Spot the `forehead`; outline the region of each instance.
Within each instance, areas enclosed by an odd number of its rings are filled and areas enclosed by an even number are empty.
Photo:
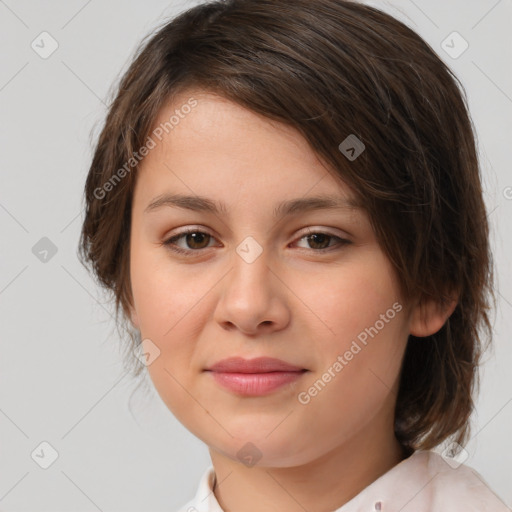
[[[156,133],[158,145],[156,153],[163,157],[162,153],[186,151],[192,156],[196,153],[229,153],[233,157],[252,159],[256,156],[262,158],[271,150],[273,155],[280,154],[290,159],[302,160],[305,158],[308,162],[317,163],[317,157],[297,130],[285,123],[270,119],[212,92],[191,89],[175,96],[162,107],[154,123],[153,132]]]
[[[143,160],[139,168],[135,197],[143,197],[146,206],[159,195],[166,193],[207,196],[213,196],[221,203],[228,204],[234,201],[251,201],[260,205],[268,201],[269,205],[292,197],[296,198],[308,195],[322,195],[337,196],[355,202],[355,194],[339,179],[335,178],[301,134],[291,126],[269,119],[215,94],[198,90],[190,90],[176,96],[162,108],[150,134],[156,145]]]

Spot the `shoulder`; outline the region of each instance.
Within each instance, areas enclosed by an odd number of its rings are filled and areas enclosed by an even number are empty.
[[[200,499],[196,496],[185,504],[178,509],[173,512],[210,512],[211,509],[208,503],[205,503]]]
[[[467,465],[457,463],[454,459],[446,458],[434,451],[417,451],[380,477],[336,512],[364,512],[372,510],[411,512],[512,512],[492,490],[480,474]]]
[[[214,467],[210,465],[203,473],[200,479],[194,498],[189,501],[175,512],[222,512],[222,510],[217,503],[213,493],[213,484],[215,477]]]
[[[177,512],[197,512],[197,509],[194,504],[195,504],[195,500],[191,500],[176,511]]]
[[[445,458],[434,451],[422,451],[413,455],[418,463],[424,465],[428,482],[424,491],[429,497],[433,510],[448,510],[452,511],[461,510],[465,512],[510,512],[510,510],[494,492],[482,476],[475,470],[467,465],[459,463],[454,459]]]

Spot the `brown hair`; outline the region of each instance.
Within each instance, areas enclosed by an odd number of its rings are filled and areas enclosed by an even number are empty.
[[[406,451],[434,448],[450,436],[463,446],[469,438],[469,418],[474,406],[473,394],[478,386],[478,365],[484,349],[481,326],[491,339],[490,298],[495,305],[492,263],[473,127],[467,108],[466,92],[456,77],[421,37],[400,21],[372,7],[345,0],[228,0],[201,4],[177,16],[143,41],[121,81],[98,140],[85,186],[86,216],[82,228],[79,256],[85,265],[90,265],[100,284],[114,293],[117,324],[120,307],[127,325],[132,301],[129,268],[129,245],[131,206],[137,167],[132,161],[134,172],[126,171],[126,164],[144,144],[162,107],[180,92],[195,87],[214,92],[255,112],[296,128],[338,179],[352,187],[368,214],[380,245],[396,269],[404,300],[433,297],[442,305],[454,290],[459,293],[457,306],[442,329],[427,338],[409,337],[403,363],[395,416],[395,434]],[[365,151],[352,162],[339,150],[339,144],[352,133],[365,144]],[[141,336],[127,328],[133,349]],[[135,377],[144,370],[143,365],[134,365]]]

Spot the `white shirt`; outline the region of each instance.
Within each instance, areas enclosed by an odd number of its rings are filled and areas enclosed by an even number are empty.
[[[433,451],[416,451],[413,455],[402,461],[372,483],[348,502],[334,512],[492,512],[512,512],[489,487],[481,475],[468,466],[462,464],[457,467],[448,464],[442,456]],[[212,490],[215,479],[214,467],[210,465],[201,478],[195,497],[177,512],[225,512],[220,506]]]

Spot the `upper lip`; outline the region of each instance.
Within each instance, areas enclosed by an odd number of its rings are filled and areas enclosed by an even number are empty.
[[[232,358],[223,359],[206,369],[210,371],[228,373],[261,373],[276,372],[280,371],[287,372],[291,371],[296,372],[305,370],[305,369],[288,363],[278,359],[266,357],[261,357],[248,360],[241,357],[230,357]]]

